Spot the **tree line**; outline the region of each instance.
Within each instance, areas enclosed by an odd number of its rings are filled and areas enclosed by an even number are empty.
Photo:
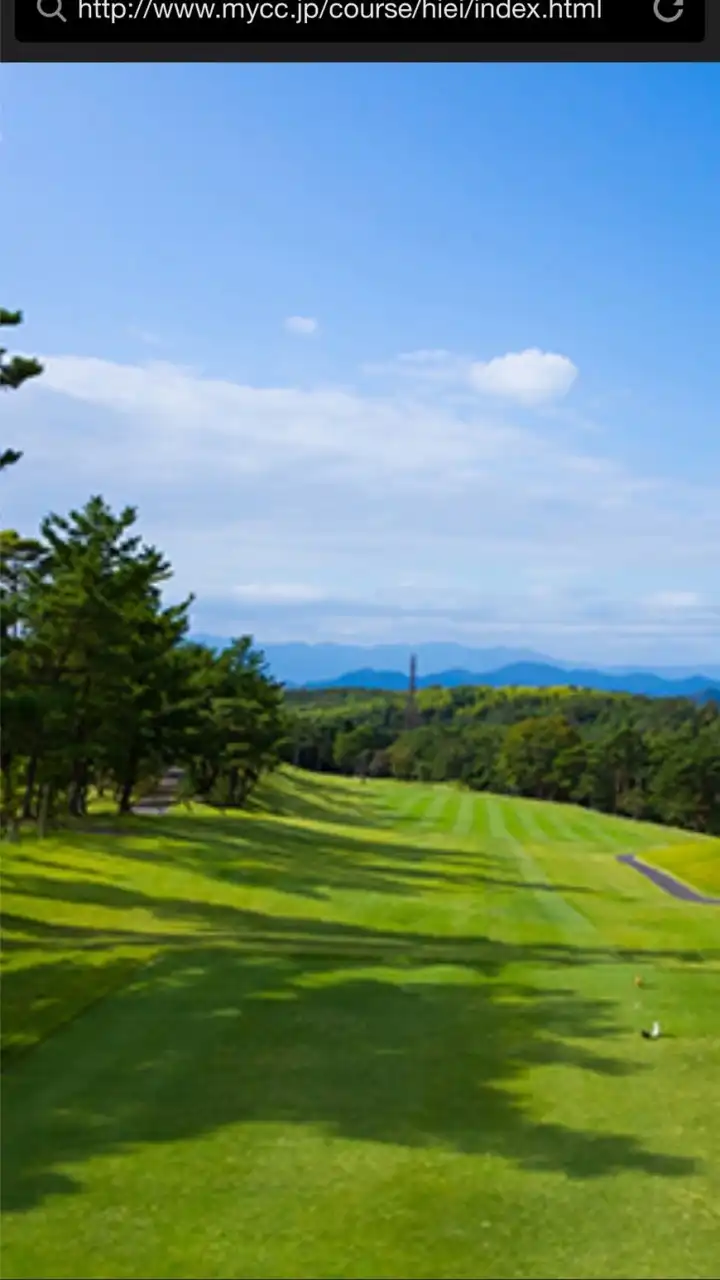
[[[92,792],[112,792],[122,813],[129,812],[134,797],[151,787],[170,764],[185,770],[187,792],[219,804],[242,805],[265,770],[275,766],[284,729],[282,687],[268,675],[263,656],[248,635],[234,641],[220,654],[188,639],[190,597],[179,605],[163,606],[161,590],[172,577],[171,567],[159,550],[144,543],[136,530],[137,512],[130,505],[116,515],[100,496],[93,496],[84,507],[65,516],[50,513],[42,522],[38,537],[24,537],[14,530],[0,531],[0,673],[2,680],[2,742],[0,748],[0,823],[4,832],[15,835],[22,820],[36,819],[41,833],[62,810],[76,817],[84,815]],[[0,388],[14,391],[43,371],[36,358],[9,354],[0,346]],[[0,451],[0,471],[15,465],[23,454],[8,446]],[[22,322],[22,312],[0,308],[0,326],[15,327]]]
[[[188,640],[190,598],[177,605],[163,606],[160,589],[171,579],[171,566],[157,549],[142,542],[135,529],[137,513],[131,506],[115,515],[99,495],[65,517],[51,513],[42,523],[39,538],[24,538],[14,531],[0,533],[0,562],[3,728],[1,757],[3,826],[12,831],[20,821],[36,818],[42,827],[61,809],[77,817],[86,814],[89,794],[98,789],[114,793],[121,813],[171,765],[185,769],[188,791],[218,804],[243,804],[265,770],[275,765],[284,728],[282,687],[268,676],[263,657],[246,635],[220,653]]]
[[[283,757],[309,770],[426,781],[454,781],[479,790],[579,804],[599,811],[680,826],[699,832],[720,834],[720,705],[712,698],[700,703],[687,698],[658,699],[569,688],[541,689],[433,688],[418,692],[414,710],[418,723],[408,728],[407,700],[401,695],[359,690],[289,691],[286,696],[291,721]]]

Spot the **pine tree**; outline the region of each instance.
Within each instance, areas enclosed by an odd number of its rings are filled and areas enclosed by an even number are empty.
[[[44,367],[34,358],[19,356],[12,356],[6,360],[7,349],[0,346],[0,387],[4,389],[17,389],[27,380],[40,374]],[[0,307],[0,327],[14,327],[22,324],[23,316],[21,311],[13,312]],[[22,457],[22,452],[8,448],[0,452],[0,471],[14,464]]]

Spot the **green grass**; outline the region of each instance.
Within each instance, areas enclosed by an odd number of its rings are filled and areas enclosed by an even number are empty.
[[[720,1031],[720,910],[676,902],[614,856],[632,850],[707,891],[717,886],[720,842],[567,808],[432,787],[308,777],[287,770],[244,816],[178,808],[165,819],[96,820],[95,828],[4,848],[3,1119],[3,1277],[453,1277],[716,1277],[720,1250]],[[669,1034],[650,1044],[638,1032],[656,1016]]]
[[[656,865],[710,896],[720,897],[720,842],[711,840],[702,841],[694,840],[684,842],[680,841],[664,846],[653,848],[650,860]]]

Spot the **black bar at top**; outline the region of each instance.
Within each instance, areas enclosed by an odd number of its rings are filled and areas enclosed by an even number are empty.
[[[630,43],[682,44],[702,42],[706,36],[705,0],[563,0],[433,0],[141,0],[15,0],[15,38],[20,42],[39,42],[44,44],[129,43],[281,42],[303,44],[310,42],[445,42]]]

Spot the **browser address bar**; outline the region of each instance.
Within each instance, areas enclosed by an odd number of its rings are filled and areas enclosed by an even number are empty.
[[[53,42],[97,41],[190,42],[246,41],[249,36],[260,41],[326,40],[353,41],[584,42],[695,43],[705,38],[705,0],[416,0],[17,0],[16,35],[18,40]]]

